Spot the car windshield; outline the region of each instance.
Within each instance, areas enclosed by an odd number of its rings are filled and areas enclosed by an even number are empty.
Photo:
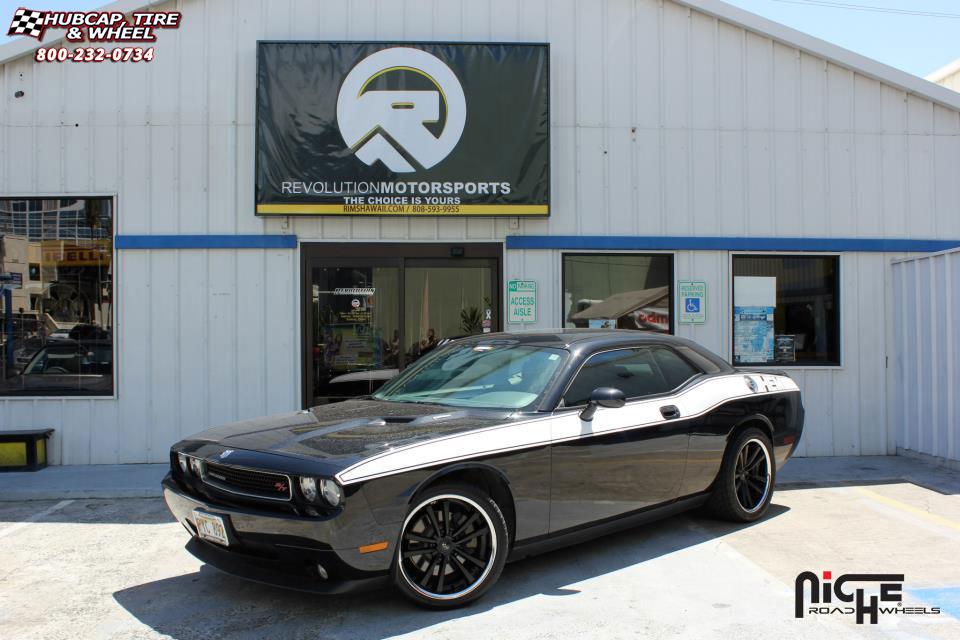
[[[558,369],[568,356],[567,352],[561,349],[500,344],[471,343],[462,345],[453,345],[437,352],[404,372],[373,395],[375,399],[398,402],[415,402],[457,406],[502,409],[519,409],[529,406],[543,394]]]

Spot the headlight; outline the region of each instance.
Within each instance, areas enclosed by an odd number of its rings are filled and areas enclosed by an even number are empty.
[[[310,502],[316,502],[318,498],[318,495],[316,479],[311,477],[300,477],[300,489],[305,499]]]
[[[325,502],[329,506],[336,507],[342,502],[343,496],[342,488],[333,479],[319,479],[312,477],[301,477],[299,482],[302,495],[308,502],[315,503]]]
[[[199,478],[203,477],[204,464],[202,460],[198,458],[190,457],[189,460],[190,467],[194,475]]]
[[[189,461],[187,456],[182,453],[178,453],[178,460],[181,471],[186,475],[189,471]]]
[[[343,496],[342,488],[334,480],[324,479],[319,479],[320,491],[325,501],[331,506],[336,507],[341,503]]]

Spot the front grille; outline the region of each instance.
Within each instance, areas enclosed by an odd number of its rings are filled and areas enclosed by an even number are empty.
[[[277,500],[289,501],[292,497],[291,479],[286,475],[207,462],[203,478],[205,483],[221,490],[240,495]]]

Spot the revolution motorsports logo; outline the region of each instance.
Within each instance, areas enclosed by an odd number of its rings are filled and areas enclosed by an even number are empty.
[[[344,42],[261,42],[257,44],[256,213],[260,215],[476,216],[481,215],[549,216],[550,177],[549,46],[533,43]]]
[[[339,128],[345,142],[359,159],[371,166],[379,159],[394,173],[407,173],[431,168],[445,158],[457,145],[466,124],[466,99],[460,82],[452,70],[438,58],[423,50],[406,47],[394,47],[379,51],[363,59],[349,72],[340,89],[336,109]],[[368,88],[377,79],[389,73],[412,72],[426,79],[435,88],[428,90],[374,90]],[[436,136],[424,125],[440,122],[442,106],[445,121],[440,134]]]
[[[940,615],[940,607],[903,607],[903,592],[904,574],[842,574],[833,580],[831,571],[822,571],[822,582],[814,572],[805,571],[797,575],[795,582],[795,618],[802,618],[806,615],[855,615],[857,624],[863,624],[867,615],[871,624],[878,624],[880,614],[921,615]],[[805,604],[804,593],[805,584],[809,586],[810,598],[809,605]],[[889,607],[881,603],[894,603]],[[875,593],[867,594],[868,590]]]

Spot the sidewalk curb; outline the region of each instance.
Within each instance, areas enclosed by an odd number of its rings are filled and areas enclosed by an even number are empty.
[[[154,463],[148,464],[51,466],[36,472],[10,472],[0,473],[0,503],[74,499],[149,499],[162,497],[161,481],[169,470],[169,464]]]
[[[162,497],[162,490],[158,483],[157,489],[102,490],[98,489],[76,490],[52,490],[37,489],[5,491],[0,495],[0,503],[11,502],[18,502],[79,499],[146,499]]]

